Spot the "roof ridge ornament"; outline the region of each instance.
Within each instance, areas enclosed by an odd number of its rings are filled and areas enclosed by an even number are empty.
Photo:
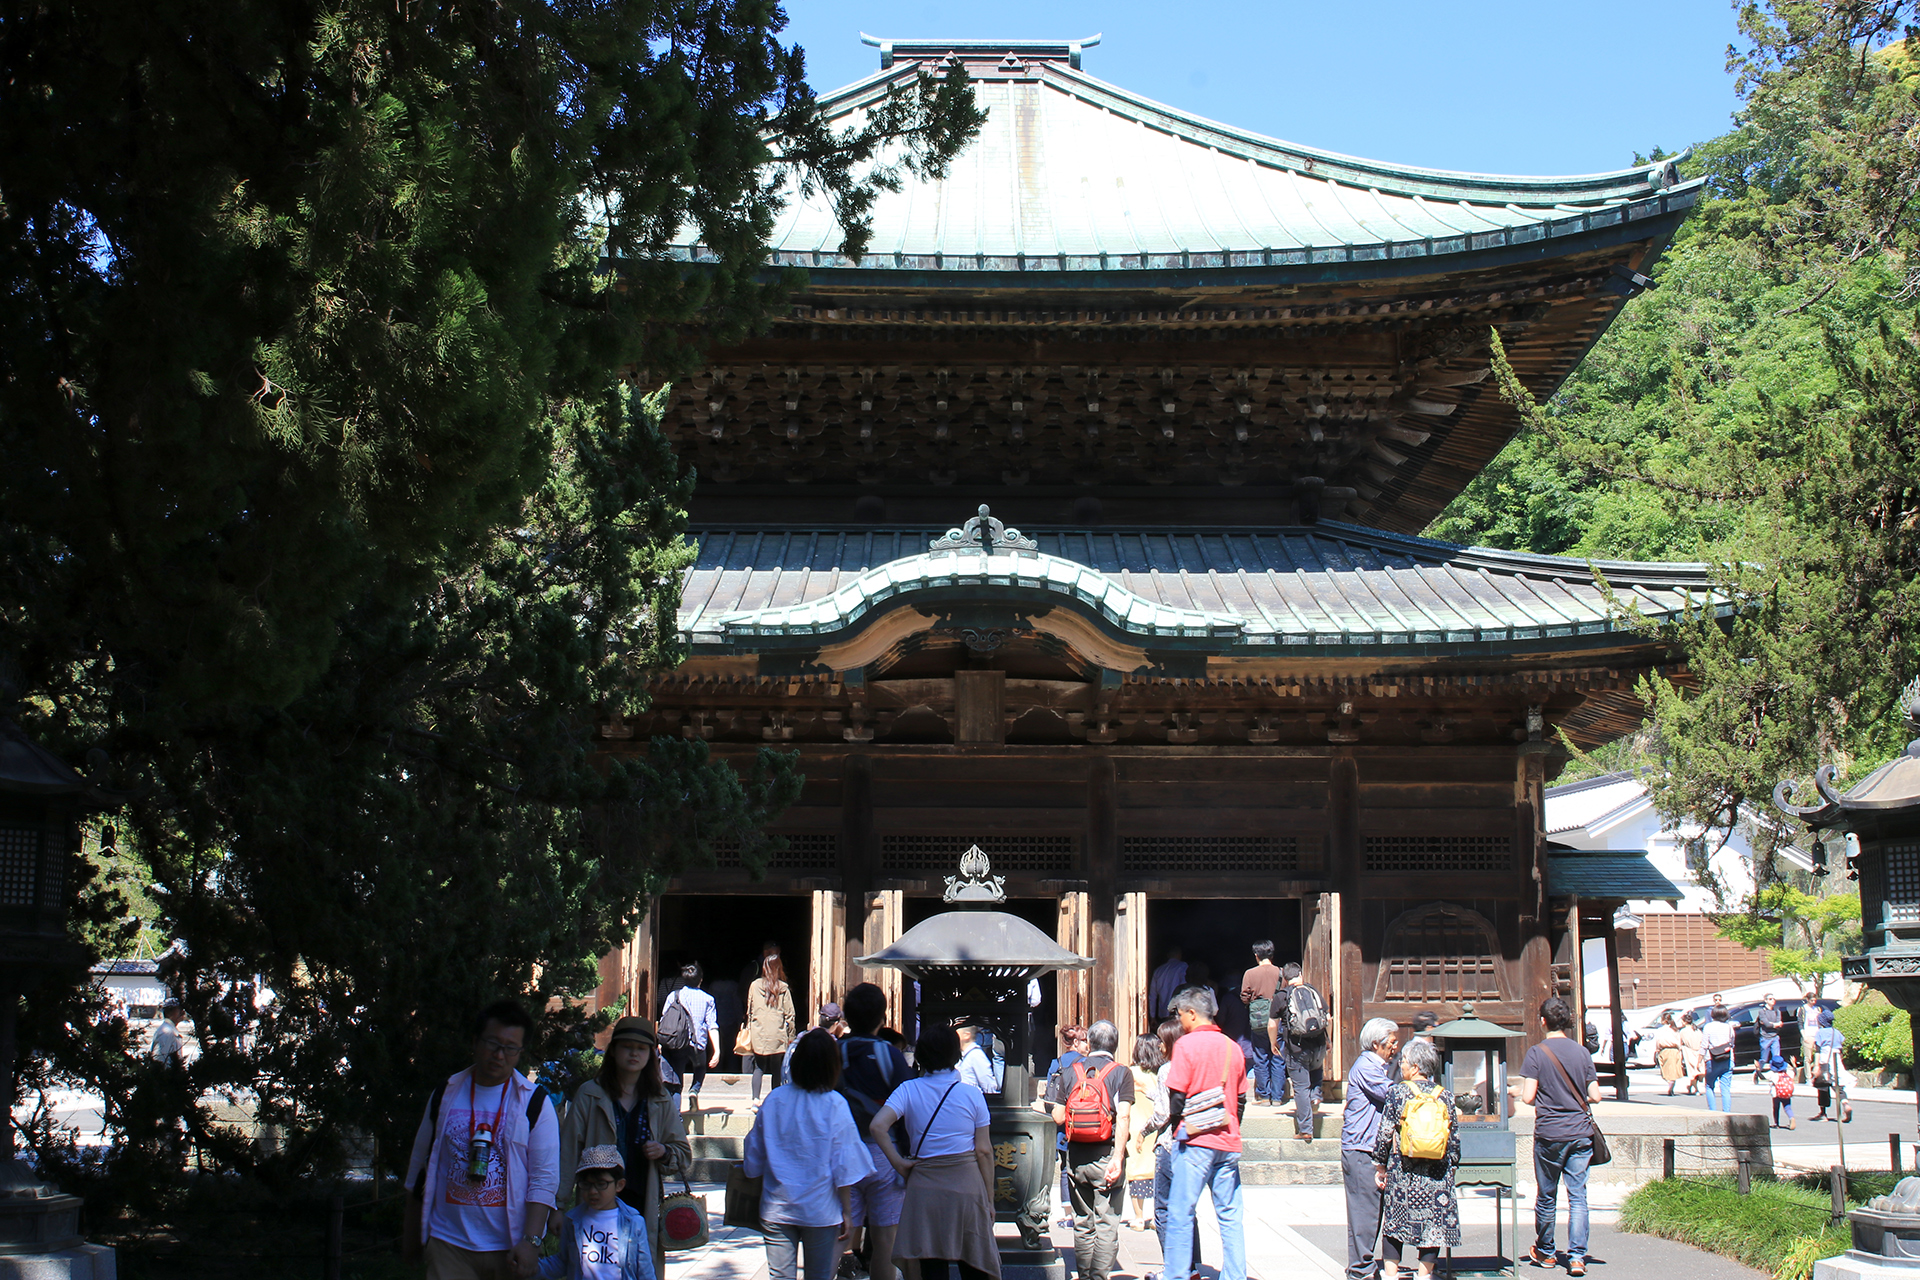
[[[971,844],[959,860],[959,876],[946,876],[943,902],[973,902],[1004,903],[1006,899],[1004,877],[991,875],[990,859],[977,844]]]
[[[991,516],[989,506],[983,503],[978,508],[978,513],[961,527],[950,528],[946,534],[929,542],[930,554],[946,554],[977,551],[990,555],[997,550],[1016,554],[1038,554],[1038,543]]]

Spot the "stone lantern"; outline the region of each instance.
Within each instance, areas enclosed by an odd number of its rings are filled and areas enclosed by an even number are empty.
[[[57,972],[84,967],[85,951],[65,933],[72,892],[70,871],[79,851],[79,820],[84,813],[118,806],[119,799],[89,782],[24,735],[11,721],[0,717],[0,1095],[11,1099],[18,1049],[16,1032],[18,1003],[28,989]],[[113,1250],[83,1243],[77,1228],[81,1200],[44,1181],[17,1155],[10,1114],[0,1126],[0,1277],[25,1276],[86,1280],[114,1275]]]
[[[1095,962],[1066,949],[1026,920],[1003,912],[973,909],[943,912],[915,926],[888,947],[855,960],[861,966],[896,969],[921,984],[919,1018],[985,1026],[1007,1045],[1003,1091],[989,1101],[989,1130],[995,1160],[993,1205],[996,1221],[1015,1222],[1033,1198],[1050,1194],[1048,1176],[1056,1138],[1054,1120],[1029,1105],[1031,1090],[1027,1066],[1032,1039],[1026,985],[1047,972],[1089,969]],[[996,904],[1005,900],[1003,882],[991,875],[987,857],[975,845],[962,857],[959,877],[949,877],[945,900],[950,903]],[[1056,1250],[1042,1237],[1025,1239],[1018,1251],[1001,1244],[1003,1272],[1013,1278],[1063,1275]]]

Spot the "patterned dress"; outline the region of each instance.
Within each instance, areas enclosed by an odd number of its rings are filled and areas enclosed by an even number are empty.
[[[1423,1081],[1417,1083],[1400,1081],[1390,1089],[1373,1153],[1374,1163],[1387,1165],[1387,1184],[1382,1197],[1383,1235],[1410,1248],[1458,1247],[1462,1239],[1455,1180],[1460,1155],[1459,1120],[1456,1104],[1437,1085]],[[1439,1160],[1403,1159],[1398,1149],[1397,1136],[1403,1108],[1416,1090],[1422,1093],[1440,1092],[1446,1100],[1452,1125],[1445,1159]]]

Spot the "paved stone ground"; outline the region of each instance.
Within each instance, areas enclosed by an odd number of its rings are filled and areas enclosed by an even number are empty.
[[[1249,1272],[1253,1280],[1335,1280],[1343,1274],[1345,1255],[1344,1203],[1339,1188],[1249,1187],[1243,1191],[1248,1219]],[[1683,1277],[1687,1280],[1765,1280],[1764,1274],[1715,1255],[1665,1240],[1621,1232],[1614,1225],[1619,1195],[1595,1197],[1589,1275],[1622,1279],[1661,1276]],[[712,1243],[703,1250],[670,1256],[665,1280],[765,1280],[767,1272],[758,1234],[715,1225]],[[1119,1278],[1140,1280],[1159,1269],[1159,1252],[1152,1232],[1122,1230]],[[1462,1203],[1469,1250],[1483,1254],[1494,1239],[1494,1201],[1489,1197],[1468,1196]],[[1218,1280],[1220,1259],[1217,1226],[1205,1199],[1200,1208],[1203,1261],[1200,1280]],[[1072,1273],[1072,1231],[1056,1227],[1052,1234]],[[1523,1247],[1531,1240],[1531,1206],[1522,1202],[1520,1239]],[[707,1192],[716,1225],[723,1198],[720,1186],[695,1186]],[[1521,1268],[1520,1275],[1542,1278],[1563,1273]]]

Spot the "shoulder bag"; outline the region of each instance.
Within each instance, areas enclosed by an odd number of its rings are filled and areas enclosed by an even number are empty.
[[[683,1192],[670,1194],[662,1198],[659,1217],[665,1250],[682,1251],[701,1247],[708,1243],[709,1227],[705,1196],[692,1192],[689,1183],[683,1178]]]
[[[761,1214],[764,1178],[745,1175],[743,1162],[736,1161],[730,1164],[725,1193],[723,1225],[738,1226],[758,1230],[764,1230]]]
[[[1592,1147],[1589,1166],[1603,1165],[1611,1162],[1611,1152],[1604,1135],[1593,1116],[1588,1099],[1585,1094],[1575,1083],[1561,1060],[1548,1046],[1548,1042],[1543,1041],[1541,1046],[1545,1054],[1553,1061],[1586,1114],[1589,1124]]]
[[[1223,1063],[1221,1085],[1198,1092],[1189,1098],[1183,1118],[1188,1139],[1226,1130],[1230,1127],[1228,1087],[1232,1081],[1233,1064],[1239,1053],[1237,1046],[1229,1041]],[[1233,1094],[1233,1102],[1238,1101],[1238,1089]]]

